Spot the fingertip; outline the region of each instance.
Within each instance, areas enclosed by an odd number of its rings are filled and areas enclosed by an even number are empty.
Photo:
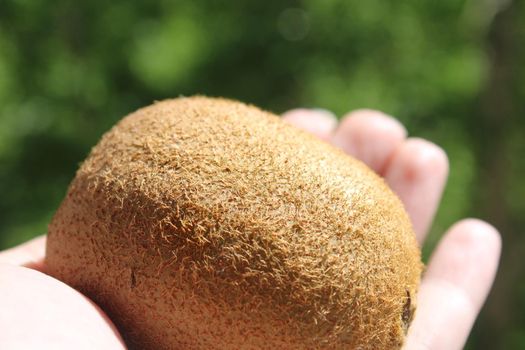
[[[447,178],[449,171],[449,161],[446,152],[439,146],[427,140],[420,138],[409,138],[404,143],[396,156],[403,167],[406,180],[412,181],[420,177],[425,177],[429,174],[432,174],[441,178]]]
[[[385,130],[400,136],[404,139],[407,135],[407,130],[401,122],[395,118],[387,114],[377,110],[369,109],[358,109],[348,113],[343,116],[341,124],[347,123],[351,124],[356,123],[360,123],[373,124],[374,128]]]
[[[336,127],[338,123],[338,119],[336,115],[331,111],[323,108],[314,108],[309,110],[310,112],[315,114],[320,117],[330,122],[333,127]]]
[[[495,276],[499,260],[501,248],[501,238],[499,232],[491,225],[481,220],[471,218],[460,221],[452,226],[442,239],[431,259],[427,272],[427,277],[436,278],[447,281],[465,291],[473,301],[477,308],[481,307],[491,286]]]
[[[305,115],[309,113],[309,110],[305,108],[295,108],[282,113],[282,118],[287,121],[293,121],[301,118]]]
[[[400,198],[410,216],[419,243],[422,244],[437,209],[448,176],[449,168],[448,158],[444,150],[432,142],[419,138],[409,138],[397,148],[385,172],[385,180]]]
[[[361,160],[378,173],[382,173],[397,148],[403,141],[406,138],[407,132],[403,125],[396,119],[379,111],[367,109],[361,109],[346,114],[334,134],[333,141],[334,145],[342,149],[347,153],[352,155]]]
[[[330,111],[323,109],[308,109],[300,108],[298,109],[293,109],[284,113],[282,116],[283,120],[322,139],[328,141],[336,127],[338,122],[337,117]]]
[[[26,242],[20,245],[1,252],[0,253],[0,263],[10,264],[16,266],[23,266],[43,272],[44,270],[44,262],[46,242],[46,235],[41,235]]]
[[[495,235],[499,236],[499,233],[497,229],[486,221],[476,218],[469,218],[463,219],[454,224],[450,229],[465,231],[465,227],[469,229],[468,231],[472,230],[481,234],[491,236]]]
[[[442,239],[432,256],[418,293],[418,309],[407,338],[406,349],[419,349],[423,348],[442,349],[459,349],[463,347],[473,324],[489,292],[496,273],[501,244],[501,239],[497,230],[489,224],[479,219],[464,219],[452,226]]]
[[[457,243],[467,247],[479,247],[491,250],[488,253],[492,256],[496,255],[499,257],[501,251],[502,239],[498,230],[490,224],[482,220],[475,218],[469,218],[459,221],[450,228],[450,234],[454,236]],[[481,253],[478,255],[482,255],[485,253]]]

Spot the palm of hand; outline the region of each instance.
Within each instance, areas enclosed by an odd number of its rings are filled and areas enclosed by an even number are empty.
[[[0,349],[34,348],[45,349],[126,349],[119,334],[107,316],[91,301],[65,284],[44,274],[45,236],[0,254]],[[448,163],[445,153],[437,146],[421,139],[407,138],[405,128],[395,120],[376,111],[362,110],[348,114],[339,125],[333,116],[323,111],[302,109],[288,112],[283,116],[286,121],[310,132],[361,160],[382,176],[401,199],[411,218],[418,241],[422,245],[439,202],[448,173]],[[474,321],[487,295],[495,275],[500,251],[500,237],[496,230],[480,220],[468,219],[459,222],[446,233],[433,254],[422,282],[418,298],[418,309],[407,338],[405,349],[459,349],[464,345]]]

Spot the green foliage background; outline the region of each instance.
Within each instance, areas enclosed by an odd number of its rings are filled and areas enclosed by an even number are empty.
[[[480,216],[494,223],[504,234],[504,249],[501,269],[493,291],[469,341],[468,348],[506,349],[525,348],[525,281],[520,261],[525,242],[522,232],[525,221],[525,64],[525,3],[511,0],[368,1],[322,0],[237,2],[231,1],[84,1],[2,0],[0,6],[0,248],[10,247],[46,231],[46,225],[63,197],[77,167],[101,135],[124,115],[155,100],[181,95],[202,94],[229,97],[249,102],[278,113],[297,106],[327,108],[341,115],[350,110],[363,107],[381,109],[403,121],[411,134],[425,137],[445,147],[452,165],[449,184],[425,251],[427,255],[445,229],[464,216]]]

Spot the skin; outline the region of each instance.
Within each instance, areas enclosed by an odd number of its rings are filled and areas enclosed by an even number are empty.
[[[109,319],[93,302],[63,283],[45,274],[45,235],[0,254],[0,349],[32,348],[47,349],[125,349],[122,339]],[[322,110],[296,109],[283,114],[284,120],[319,137],[361,160],[382,176],[402,200],[411,218],[418,242],[423,243],[439,203],[448,173],[448,160],[444,151],[438,146],[426,140],[407,137],[407,131],[397,120],[378,111],[360,110],[349,113],[339,122],[330,112]],[[462,349],[474,322],[486,298],[495,277],[501,249],[501,238],[496,229],[481,220],[464,219],[454,225],[447,231],[434,251],[422,281],[418,298],[418,309],[408,335],[404,349]]]

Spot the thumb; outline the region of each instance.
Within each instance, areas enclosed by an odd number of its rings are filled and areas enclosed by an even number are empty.
[[[0,263],[8,264],[18,266],[22,266],[34,269],[43,272],[44,267],[44,263],[46,240],[46,235],[42,235],[13,248],[4,251],[0,251]]]

